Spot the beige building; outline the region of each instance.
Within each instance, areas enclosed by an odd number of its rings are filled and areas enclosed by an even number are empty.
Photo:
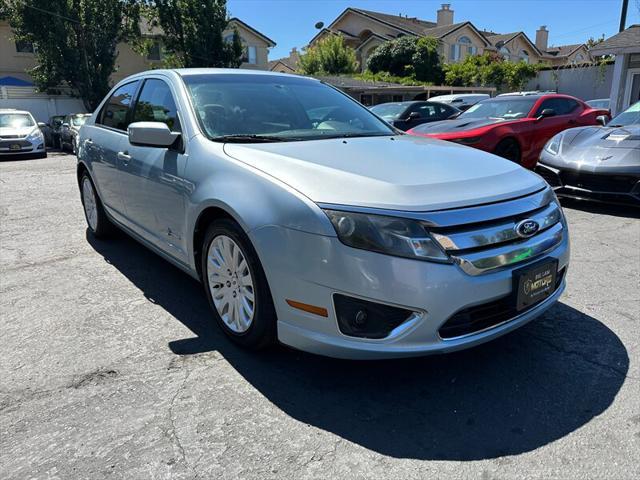
[[[15,41],[11,28],[7,21],[1,21],[0,26],[0,78],[9,77],[30,82],[31,79],[27,71],[37,65],[33,45]],[[141,29],[144,36],[154,40],[153,48],[146,57],[139,54],[132,49],[130,45],[122,43],[118,45],[118,55],[116,61],[116,70],[111,77],[114,83],[127,76],[144,70],[161,67],[163,54],[161,30],[142,24]],[[240,68],[268,70],[268,50],[276,45],[274,41],[237,18],[230,19],[228,30],[224,32],[225,39],[230,40],[236,28],[244,46],[244,60]]]
[[[544,62],[555,66],[590,61],[591,57],[585,45],[548,46],[548,30],[543,26],[537,31],[535,42],[531,41],[524,32],[504,34],[479,30],[470,21],[454,22],[454,13],[449,4],[443,4],[436,14],[436,22],[398,15],[394,15],[355,8],[347,8],[329,25],[323,29],[310,41],[310,45],[329,35],[342,35],[346,44],[355,49],[358,60],[364,71],[367,59],[376,47],[386,41],[406,35],[435,37],[440,41],[440,54],[446,63],[453,63],[463,60],[467,55],[481,54],[487,51],[499,52],[510,60],[535,63]],[[296,70],[289,57],[272,62],[272,69],[282,69],[286,67]]]

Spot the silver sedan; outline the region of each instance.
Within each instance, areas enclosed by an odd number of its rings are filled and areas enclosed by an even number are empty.
[[[399,357],[457,350],[485,342],[527,323],[553,305],[564,289],[569,256],[567,225],[554,193],[539,176],[494,155],[452,143],[401,134],[350,97],[318,80],[292,75],[237,70],[189,69],[144,72],[120,81],[80,130],[78,141],[78,179],[89,231],[96,236],[104,236],[116,225],[201,282],[211,307],[211,319],[234,341],[248,348],[260,348],[278,341],[299,349],[335,357],[356,358]]]

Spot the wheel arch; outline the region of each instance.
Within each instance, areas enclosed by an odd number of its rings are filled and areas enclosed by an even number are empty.
[[[230,208],[219,205],[209,205],[199,212],[194,225],[191,241],[191,246],[193,254],[194,267],[199,278],[202,278],[202,269],[201,265],[202,253],[201,249],[208,226],[214,221],[222,218],[231,220],[238,224],[242,230],[246,233],[246,229],[234,214],[230,213]]]

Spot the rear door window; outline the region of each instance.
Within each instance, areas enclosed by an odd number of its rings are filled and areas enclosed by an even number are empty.
[[[104,106],[99,116],[97,123],[105,126],[119,130],[126,131],[129,123],[129,109],[139,82],[135,81],[126,84],[116,89]]]

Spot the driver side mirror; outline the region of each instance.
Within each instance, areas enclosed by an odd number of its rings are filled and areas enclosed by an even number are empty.
[[[602,115],[596,117],[596,121],[602,126],[606,126],[608,120],[607,117],[608,116]]]
[[[178,132],[172,132],[166,124],[161,122],[134,122],[129,125],[128,130],[128,137],[131,145],[144,146],[151,147],[164,148],[171,147],[182,134]]]
[[[537,120],[540,120],[544,118],[551,117],[556,115],[556,113],[554,109],[546,108],[548,109],[543,109],[537,118]]]
[[[37,126],[41,129],[48,126],[49,125],[43,122],[37,122]]]

